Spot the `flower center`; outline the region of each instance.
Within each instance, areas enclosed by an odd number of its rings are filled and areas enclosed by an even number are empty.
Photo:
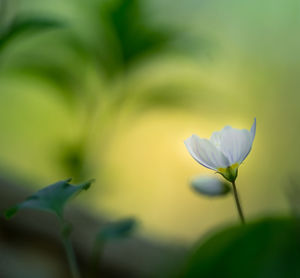
[[[224,168],[218,168],[217,171],[219,173],[226,179],[231,182],[234,182],[237,176],[238,172],[239,163],[235,163],[228,167]]]

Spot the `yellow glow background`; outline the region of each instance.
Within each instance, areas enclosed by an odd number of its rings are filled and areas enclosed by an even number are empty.
[[[150,57],[135,68],[126,81],[127,90],[138,93],[154,85],[169,80],[169,84],[181,82],[187,89],[183,90],[189,105],[184,103],[175,107],[156,107],[136,109],[139,104],[134,98],[125,105],[117,118],[109,128],[111,135],[106,138],[100,122],[95,124],[94,136],[89,146],[92,159],[99,169],[93,169],[93,176],[98,180],[90,190],[80,198],[79,202],[95,212],[105,214],[113,218],[133,216],[140,220],[142,233],[169,241],[178,240],[190,242],[217,226],[236,221],[237,215],[232,197],[209,199],[197,195],[189,188],[189,181],[193,176],[203,173],[213,173],[195,162],[185,148],[183,141],[193,133],[203,137],[209,137],[213,131],[222,129],[225,125],[250,129],[253,119],[257,117],[257,132],[252,151],[240,168],[237,183],[247,219],[277,213],[286,214],[289,208],[283,188],[288,184],[290,177],[299,171],[299,128],[300,124],[299,69],[300,56],[299,51],[299,4],[295,1],[199,1],[167,1],[163,3],[148,0],[146,6],[156,21],[190,29],[195,38],[203,36],[213,44],[208,54],[202,57],[201,49],[194,51],[202,58],[188,57],[167,53],[157,57]],[[74,118],[74,113],[65,106],[57,88],[41,79],[7,71],[3,67],[0,76],[0,156],[3,175],[21,178],[32,184],[32,188],[37,188],[67,177],[55,159],[60,142],[71,141],[78,136],[81,111],[78,111],[78,118]],[[55,2],[50,11],[76,17],[69,8],[69,1]],[[92,69],[90,86],[99,91],[114,90],[114,86],[109,87],[94,79]],[[7,53],[5,66],[15,54],[21,55],[28,46],[24,43]],[[36,10],[48,10],[46,4],[35,5]],[[107,144],[104,152],[102,147],[103,141]],[[31,6],[24,5],[24,10]],[[30,1],[31,5],[37,1]]]

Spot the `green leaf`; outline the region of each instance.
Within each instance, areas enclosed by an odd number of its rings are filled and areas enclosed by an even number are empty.
[[[8,219],[10,218],[16,214],[18,210],[18,208],[19,207],[15,206],[13,207],[12,207],[6,210],[5,213],[6,218]]]
[[[77,179],[84,179],[87,175],[88,177],[88,169],[86,169],[85,164],[85,145],[84,138],[83,140],[78,142],[72,143],[68,143],[63,145],[62,148],[59,153],[59,159],[61,163],[61,165],[64,169],[64,171],[72,176]]]
[[[125,63],[129,63],[132,59],[139,55],[149,51],[158,47],[162,45],[168,41],[168,33],[165,33],[160,30],[156,30],[149,26],[148,22],[145,22],[141,7],[141,1],[137,0],[123,0],[119,1],[115,1],[115,5],[110,11],[109,18],[110,16],[110,22],[113,27],[116,34],[119,40],[122,52],[123,60]]]
[[[29,17],[27,18],[19,16],[20,17],[16,17],[14,21],[12,22],[8,28],[4,30],[0,30],[0,49],[4,47],[10,40],[23,33],[28,32],[36,32],[59,27],[61,27],[64,25],[62,23],[58,21],[53,19]]]
[[[171,41],[176,37],[173,31],[152,26],[148,21],[143,11],[143,1],[139,0],[111,0],[113,1],[108,1],[101,5],[99,21],[99,26],[104,26],[105,30],[104,33],[103,42],[106,44],[104,52],[100,54],[101,63],[105,66],[109,74],[116,74],[119,70],[126,69],[133,63],[146,55],[159,53],[164,49],[169,46]]]
[[[129,219],[123,219],[116,222],[109,223],[102,227],[96,237],[96,241],[100,241],[112,239],[122,238],[128,236],[133,232],[137,225],[137,224],[136,220],[132,218],[127,218]]]
[[[255,278],[289,278],[300,277],[300,230],[299,221],[291,218],[270,218],[250,223],[244,226],[233,226],[220,231],[211,236],[205,241],[197,245],[193,251],[180,275],[177,277],[184,278],[204,278],[208,277],[221,278]]]
[[[54,184],[48,186],[38,191],[34,194],[29,197],[24,201],[6,210],[5,213],[6,218],[8,219],[15,215],[18,211],[22,209],[26,209],[30,208],[55,213],[58,217],[62,218],[63,214],[63,210],[65,205],[70,199],[78,194],[83,190],[87,190],[93,181],[89,181],[76,186],[70,184],[71,179],[67,179],[69,180],[60,181]]]

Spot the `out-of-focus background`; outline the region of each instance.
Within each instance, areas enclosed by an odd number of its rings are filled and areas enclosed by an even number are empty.
[[[234,127],[250,129],[253,119],[257,117],[257,133],[251,153],[240,168],[237,184],[247,219],[269,215],[287,215],[290,209],[283,186],[299,171],[298,157],[300,153],[298,145],[300,113],[299,106],[300,40],[298,35],[300,22],[298,1],[237,1],[111,0],[54,0],[50,1],[28,0],[0,0],[0,168],[2,177],[19,184],[31,192],[57,180],[73,177],[74,183],[96,177],[96,181],[91,190],[75,201],[94,215],[101,215],[113,219],[131,216],[139,220],[140,226],[137,233],[145,237],[168,243],[191,244],[201,236],[216,227],[236,222],[237,218],[232,196],[213,200],[198,196],[190,190],[189,181],[194,175],[211,172],[199,165],[191,158],[182,142],[193,133],[205,137],[229,124]]]

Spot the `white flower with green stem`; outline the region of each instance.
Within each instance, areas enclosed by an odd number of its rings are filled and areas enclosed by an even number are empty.
[[[239,167],[248,155],[250,153],[255,136],[256,130],[256,118],[250,130],[242,129],[242,130],[233,128],[230,126],[226,126],[220,131],[214,132],[210,138],[208,139],[201,138],[196,135],[193,135],[184,142],[190,154],[197,162],[205,167],[215,171],[223,176],[227,180],[232,183],[234,195],[241,220],[244,224],[244,217],[238,196],[235,183],[238,173],[238,169]]]

